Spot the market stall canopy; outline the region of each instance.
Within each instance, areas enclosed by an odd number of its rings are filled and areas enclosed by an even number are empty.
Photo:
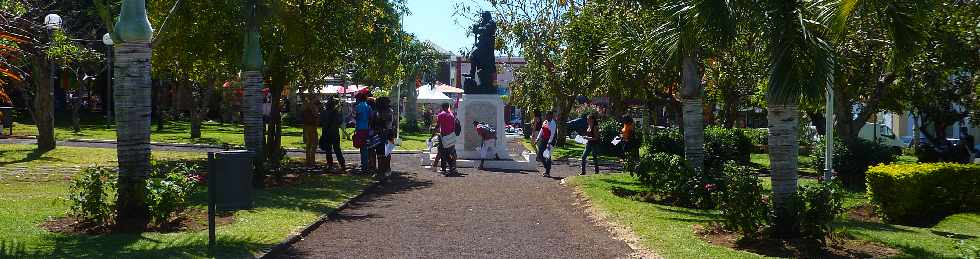
[[[443,93],[436,90],[429,86],[422,86],[418,88],[417,103],[451,103],[453,100]]]
[[[464,90],[459,88],[452,87],[452,86],[440,83],[439,83],[435,85],[435,90],[440,92],[443,93],[464,93]]]
[[[347,94],[354,93],[362,89],[367,88],[367,86],[359,85],[350,85],[345,88],[345,87],[338,85],[328,85],[325,87],[319,89],[318,93],[325,94]]]

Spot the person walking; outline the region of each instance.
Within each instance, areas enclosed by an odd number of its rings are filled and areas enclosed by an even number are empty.
[[[635,157],[634,151],[636,145],[633,140],[634,124],[632,117],[628,115],[624,115],[621,119],[621,122],[623,125],[620,136],[620,142],[619,144],[622,150],[622,156],[623,162],[628,162]]]
[[[381,97],[376,100],[376,116],[374,128],[375,133],[380,141],[374,148],[374,152],[377,160],[378,177],[381,179],[385,179],[389,176],[391,171],[390,162],[390,154],[386,154],[386,148],[389,144],[393,145],[395,136],[394,116],[394,112],[391,107],[389,97]]]
[[[594,172],[598,174],[598,164],[596,148],[598,144],[599,140],[598,135],[598,129],[596,121],[595,114],[589,114],[586,119],[587,127],[581,136],[583,138],[586,140],[585,148],[581,157],[581,171],[580,175],[586,175],[586,168],[588,161],[588,157],[591,153],[593,161]]]
[[[495,160],[500,160],[499,155],[497,155],[496,144],[497,139],[496,132],[493,126],[486,123],[482,123],[478,121],[473,121],[473,125],[476,131],[482,139],[481,145],[479,150],[481,159],[479,169],[483,169],[485,162],[493,153]]]
[[[538,135],[543,122],[542,115],[541,111],[537,110],[533,110],[533,117],[531,121],[530,130],[530,135],[528,135],[532,138],[536,138]],[[540,149],[535,152],[541,153]]]
[[[346,164],[340,144],[340,137],[339,130],[342,123],[342,116],[338,109],[339,100],[335,97],[331,97],[327,102],[324,109],[321,110],[320,119],[320,125],[322,129],[322,135],[320,139],[320,149],[326,153],[326,159],[328,166],[327,170],[332,170],[334,166],[333,161],[334,154],[342,172],[346,172]]]
[[[361,172],[365,174],[370,173],[373,169],[370,165],[370,150],[366,143],[370,134],[370,121],[373,110],[372,109],[368,102],[368,98],[369,92],[365,90],[358,92],[355,96],[357,103],[355,107],[355,133],[353,139],[353,143],[356,148],[359,148],[361,164]]]
[[[450,110],[450,105],[444,102],[441,106],[441,111],[437,115],[436,122],[439,129],[440,139],[439,143],[440,147],[440,165],[442,173],[447,176],[458,175],[455,158],[456,157],[455,148],[455,144],[457,140],[456,129],[456,117]]]
[[[536,137],[538,153],[538,160],[542,162],[542,164],[545,169],[543,176],[547,177],[551,177],[550,173],[551,171],[553,146],[557,131],[557,124],[555,120],[553,111],[549,111],[546,116]]]
[[[305,99],[302,108],[304,141],[306,158],[306,166],[312,166],[315,162],[316,151],[318,142],[317,133],[318,115],[318,101],[314,94],[308,94]]]

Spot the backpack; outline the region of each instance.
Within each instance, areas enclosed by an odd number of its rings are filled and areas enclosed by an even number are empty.
[[[495,136],[496,134],[496,129],[490,125],[485,123],[479,123],[477,127],[484,130],[488,136]]]

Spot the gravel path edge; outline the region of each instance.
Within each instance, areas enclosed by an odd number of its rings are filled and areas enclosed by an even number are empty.
[[[265,249],[254,256],[254,258],[265,259],[275,258],[281,255],[286,251],[294,244],[302,240],[324,223],[337,216],[337,214],[347,208],[352,202],[372,193],[384,183],[379,181],[375,181],[364,189],[357,195],[352,198],[345,201],[335,209],[321,216],[315,221],[300,230],[299,233],[292,234],[283,241],[267,249]]]
[[[605,228],[613,239],[621,240],[627,244],[634,252],[631,256],[635,258],[656,259],[663,259],[664,257],[645,247],[641,243],[641,238],[635,234],[631,228],[625,225],[610,219],[608,213],[596,207],[591,200],[578,185],[570,183],[563,178],[560,184],[566,187],[572,188],[573,193],[576,195],[577,206],[584,210],[590,219],[598,226]]]

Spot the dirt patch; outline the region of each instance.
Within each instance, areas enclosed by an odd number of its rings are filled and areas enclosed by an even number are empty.
[[[114,229],[111,221],[104,224],[95,224],[74,216],[53,218],[41,223],[40,226],[50,232],[77,235],[96,235],[112,233]],[[193,208],[188,210],[173,218],[169,222],[160,225],[150,224],[147,228],[145,232],[169,233],[187,231],[198,231],[207,229],[208,223],[206,210]],[[216,226],[228,225],[234,222],[233,212],[219,212],[215,218]]]
[[[885,258],[900,255],[899,250],[868,241],[851,239],[847,237],[838,237],[825,239],[825,245],[811,240],[794,239],[784,240],[766,236],[753,240],[742,239],[739,234],[727,231],[716,225],[705,226],[694,225],[695,234],[705,241],[715,245],[723,246],[738,250],[746,251],[766,256],[796,258]]]
[[[881,217],[875,211],[872,205],[868,204],[865,204],[860,206],[849,209],[846,214],[847,218],[858,221],[876,223],[882,223]]]

